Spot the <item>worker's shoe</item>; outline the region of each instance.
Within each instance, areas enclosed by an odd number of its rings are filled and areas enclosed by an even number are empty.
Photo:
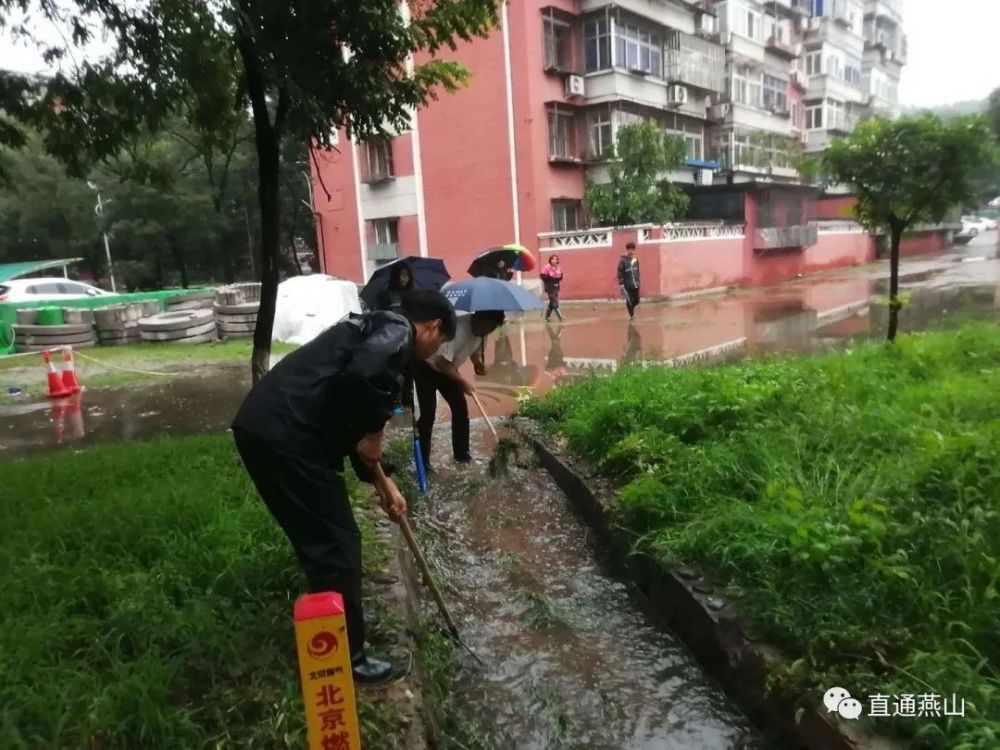
[[[352,672],[354,683],[368,685],[374,685],[386,682],[392,678],[394,673],[392,665],[388,662],[369,657],[362,652],[352,658]]]
[[[468,463],[472,461],[472,457],[470,453],[466,452],[461,454],[455,454],[454,459],[457,463]]]

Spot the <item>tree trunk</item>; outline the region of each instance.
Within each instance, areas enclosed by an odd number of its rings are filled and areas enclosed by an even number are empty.
[[[271,130],[270,138],[257,132],[259,182],[258,195],[261,214],[261,296],[253,342],[252,375],[254,384],[268,371],[279,274],[280,248],[280,209],[279,194],[280,176],[279,172],[280,158],[279,143]]]
[[[898,298],[900,249],[902,234],[902,228],[895,226],[891,228],[890,265],[889,316],[887,338],[888,342],[893,342],[897,336],[899,310],[901,306]]]

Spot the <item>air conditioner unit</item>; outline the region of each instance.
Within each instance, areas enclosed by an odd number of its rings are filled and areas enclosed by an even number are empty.
[[[577,75],[568,75],[565,81],[565,92],[567,96],[585,96],[585,85],[583,76]]]
[[[714,177],[713,170],[709,169],[701,169],[696,172],[695,179],[695,184],[703,186],[709,186],[713,184],[713,179]]]
[[[667,94],[667,101],[669,105],[681,106],[687,104],[688,100],[688,91],[686,87],[682,85],[672,85],[668,87]]]
[[[713,120],[724,120],[729,114],[731,107],[730,103],[726,102],[713,105],[709,111],[709,118]]]

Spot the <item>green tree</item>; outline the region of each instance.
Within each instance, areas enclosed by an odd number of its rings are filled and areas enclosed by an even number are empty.
[[[392,0],[162,0],[149,4],[110,0],[75,0],[76,15],[69,19],[76,41],[87,39],[90,27],[99,26],[107,32],[113,50],[102,60],[83,62],[71,75],[60,75],[49,83],[44,101],[37,110],[46,126],[48,146],[80,174],[93,159],[106,159],[143,131],[160,131],[171,118],[195,110],[210,133],[232,106],[252,112],[259,203],[262,294],[252,358],[253,378],[261,377],[268,365],[281,251],[281,146],[287,137],[321,147],[330,146],[331,130],[343,126],[354,140],[384,135],[407,126],[414,108],[422,106],[440,90],[453,91],[468,80],[467,71],[458,64],[440,59],[438,52],[462,39],[485,35],[497,24],[499,0],[415,0],[403,6]],[[36,0],[45,14],[59,13],[58,4]],[[205,92],[219,92],[222,105]],[[413,64],[415,55],[427,61]]]
[[[604,226],[667,222],[683,214],[687,210],[688,200],[687,195],[663,178],[666,172],[684,165],[686,157],[686,145],[683,139],[669,135],[653,121],[625,125],[619,129],[609,161],[610,182],[604,183],[587,182],[585,198],[592,221]]]
[[[985,118],[973,116],[956,118],[944,124],[934,115],[926,114],[892,121],[875,119],[860,123],[850,138],[834,141],[823,157],[824,170],[829,180],[852,185],[857,197],[856,218],[871,235],[888,232],[890,240],[890,287],[888,341],[894,340],[897,332],[900,303],[898,295],[899,251],[903,233],[915,224],[941,221],[951,209],[972,199],[976,189],[972,177],[978,166],[995,158],[995,141]]]

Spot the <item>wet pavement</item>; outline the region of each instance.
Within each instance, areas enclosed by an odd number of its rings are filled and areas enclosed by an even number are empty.
[[[450,462],[450,437],[446,428],[435,435],[434,464],[440,466],[431,478],[429,492],[414,504],[414,523],[427,539],[429,555],[454,611],[462,637],[486,665],[478,668],[466,658],[456,689],[461,714],[480,719],[490,747],[516,747],[522,750],[588,749],[655,750],[716,750],[765,747],[746,717],[705,673],[680,641],[651,622],[636,605],[628,588],[597,562],[598,553],[571,512],[567,499],[547,474],[535,466],[526,446],[499,464],[487,460],[497,446],[481,421],[473,423],[473,464],[458,466]]]
[[[761,354],[790,351],[817,352],[846,347],[853,340],[884,337],[888,265],[882,264],[838,270],[771,287],[741,289],[719,295],[640,305],[635,321],[629,321],[621,303],[565,304],[565,322],[547,325],[536,316],[512,322],[489,340],[486,350],[490,373],[479,381],[479,392],[490,415],[508,414],[516,408],[518,394],[524,389],[540,395],[559,383],[590,372],[615,370],[624,363],[708,364]],[[0,402],[0,460],[62,448],[72,449],[101,442],[224,430],[250,383],[246,366],[214,369],[211,377],[199,375],[86,393],[73,402],[57,405],[9,396]],[[901,292],[909,298],[900,318],[902,332],[926,330],[962,320],[1000,317],[1000,262],[995,251],[996,232],[988,232],[968,246],[931,259],[904,259],[901,269]],[[0,388],[28,384],[5,381],[0,371]],[[448,419],[447,408],[442,405],[440,418]],[[86,384],[86,367],[80,368]]]

